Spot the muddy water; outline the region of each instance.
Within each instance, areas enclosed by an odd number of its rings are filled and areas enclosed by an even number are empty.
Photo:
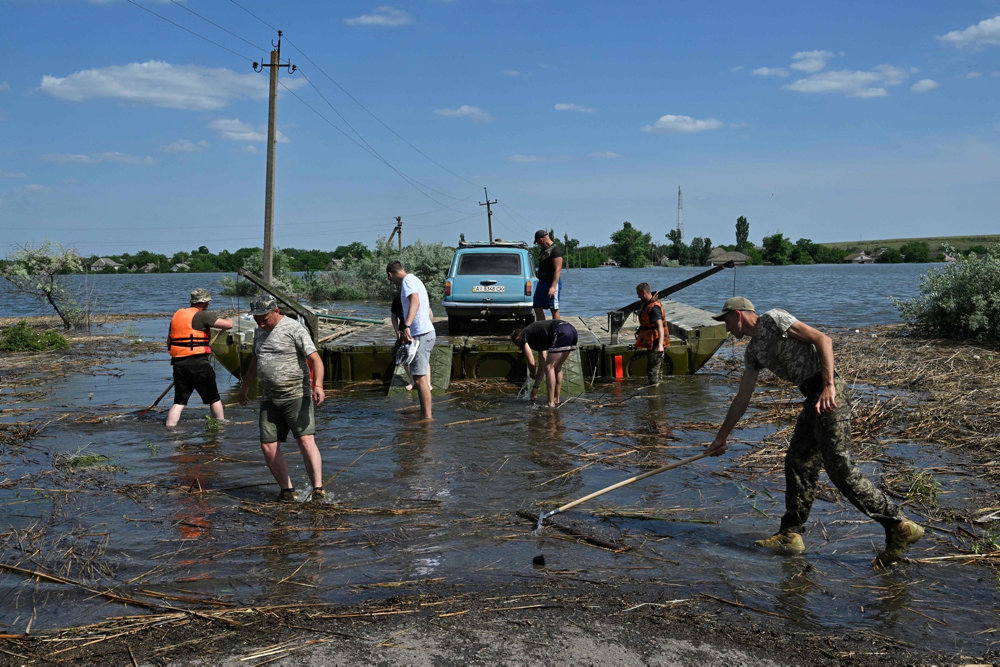
[[[664,602],[708,595],[776,614],[803,629],[849,628],[956,653],[980,654],[991,645],[999,598],[995,573],[948,560],[935,564],[906,563],[887,573],[874,573],[869,564],[883,540],[881,530],[843,502],[816,501],[805,555],[789,558],[762,553],[751,542],[774,531],[784,507],[781,471],[734,469],[748,445],[735,444],[724,458],[704,459],[603,496],[554,518],[538,536],[516,510],[544,511],[645,470],[697,453],[713,435],[698,424],[719,422],[735,389],[733,378],[710,372],[670,379],[656,389],[633,383],[599,383],[558,410],[535,409],[516,398],[517,387],[497,383],[457,384],[436,400],[433,425],[415,425],[416,396],[383,397],[374,384],[332,388],[317,417],[328,499],[322,507],[270,503],[277,490],[258,452],[255,408],[236,406],[236,387],[219,375],[230,422],[215,433],[206,428],[205,409],[194,399],[177,430],[169,433],[162,424],[169,399],[141,420],[134,415],[169,383],[169,367],[157,351],[122,357],[44,388],[44,394],[15,406],[39,410],[2,419],[50,421],[38,438],[4,450],[0,478],[3,562],[57,574],[87,586],[38,582],[21,574],[0,571],[0,629],[9,632],[73,625],[145,610],[104,600],[93,592],[105,589],[155,605],[187,604],[150,595],[165,594],[207,604],[240,606],[316,602],[350,603],[422,591],[429,581],[449,583],[459,590],[497,591],[518,580],[568,577],[608,583],[639,581]],[[897,445],[887,453],[918,467],[937,466],[942,505],[968,509],[973,484],[957,462],[915,445]],[[555,525],[573,525],[577,531],[631,547],[621,554],[570,538]],[[955,552],[931,530],[912,552],[919,558]],[[106,455],[108,469],[68,469],[62,462],[81,453]],[[292,445],[284,447],[301,500],[309,488],[300,458]],[[137,334],[156,336],[164,322],[148,319],[134,324]],[[734,441],[757,441],[768,429],[748,429],[734,433]],[[866,463],[865,473],[879,476],[878,464]],[[545,568],[532,565],[538,554],[544,556]]]

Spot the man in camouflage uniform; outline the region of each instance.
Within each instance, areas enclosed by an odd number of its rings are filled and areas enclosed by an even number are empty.
[[[824,467],[831,481],[859,510],[882,525],[886,532],[886,549],[878,554],[873,565],[885,567],[901,558],[904,550],[923,535],[923,528],[903,516],[899,508],[867,479],[852,462],[849,454],[851,402],[846,384],[835,374],[832,341],[828,336],[798,320],[783,309],[774,309],[758,316],[752,303],[744,297],[732,297],[714,319],[725,322],[727,330],[738,338],[750,336],[745,355],[745,368],[738,391],[714,440],[706,452],[715,457],[726,452],[728,437],[748,407],[760,370],[766,368],[779,377],[797,385],[806,398],[785,456],[786,508],[778,533],[769,538],[756,541],[757,545],[788,553],[799,553],[805,549],[802,533],[814,499],[820,468]]]

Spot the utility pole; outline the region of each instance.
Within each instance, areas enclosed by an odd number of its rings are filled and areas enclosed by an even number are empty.
[[[489,199],[486,187],[484,187],[484,193],[486,197],[486,202],[480,202],[479,205],[483,206],[484,204],[487,208],[488,217],[488,221],[489,243],[492,245],[494,242],[492,231],[492,217],[491,204],[497,203],[497,200],[495,199],[491,202]]]
[[[394,237],[398,234],[398,247],[400,255],[402,251],[402,227],[401,216],[395,216],[396,225],[393,229],[387,241],[387,245],[391,243]]]
[[[278,42],[270,53],[270,64],[253,62],[253,70],[260,73],[265,67],[270,69],[267,152],[265,194],[265,218],[263,248],[263,280],[269,284],[272,280],[273,248],[273,206],[274,184],[274,156],[276,145],[276,114],[278,71],[280,67],[289,67],[289,74],[297,69],[296,65],[280,64],[280,47],[282,31],[278,30]]]

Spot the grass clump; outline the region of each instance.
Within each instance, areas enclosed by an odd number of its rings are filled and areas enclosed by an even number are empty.
[[[36,331],[24,320],[0,333],[0,351],[12,352],[43,351],[69,348],[69,343],[65,337],[54,331]]]
[[[104,464],[110,460],[110,458],[104,455],[96,454],[91,454],[87,455],[78,455],[69,459],[68,463],[71,467],[78,468],[91,467]]]

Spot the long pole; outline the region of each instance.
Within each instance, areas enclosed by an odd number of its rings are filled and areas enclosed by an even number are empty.
[[[278,73],[279,69],[280,45],[279,40],[279,47],[270,52],[270,72],[267,151],[266,166],[264,238],[263,245],[263,280],[268,283],[272,283],[273,249],[274,168],[274,164],[276,141],[276,118]]]
[[[627,479],[609,486],[563,505],[556,509],[540,515],[537,523],[536,530],[540,530],[544,520],[596,497],[630,484],[678,467],[694,462],[708,455],[706,451],[694,456],[668,464],[647,472]]]
[[[296,71],[296,65],[280,64],[280,50],[282,31],[278,30],[278,42],[270,53],[270,64],[253,62],[254,71],[260,71],[265,67],[269,68],[268,136],[267,143],[264,228],[262,277],[265,282],[271,283],[273,274],[273,219],[274,197],[274,169],[276,140],[276,120],[277,98],[278,72],[281,67],[288,67],[290,73]]]
[[[481,206],[485,205],[487,207],[488,221],[488,226],[489,242],[492,246],[494,242],[492,231],[492,217],[491,204],[497,203],[497,200],[490,201],[488,195],[487,188],[484,186],[484,193],[486,197],[486,203],[480,202]]]

